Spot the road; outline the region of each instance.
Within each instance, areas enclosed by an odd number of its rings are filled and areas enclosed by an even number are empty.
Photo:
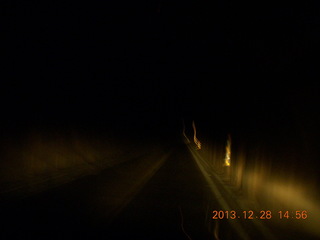
[[[2,200],[1,205],[1,239],[244,239],[267,238],[272,239],[272,234],[261,233],[261,226],[257,228],[252,222],[237,220],[212,220],[212,210],[221,210],[221,197],[213,194],[212,187],[205,177],[193,155],[185,144],[180,143],[161,152],[147,154],[104,170],[94,175],[90,175],[36,195],[18,199]],[[223,195],[223,188],[216,182],[216,186]],[[232,204],[230,196],[228,202]]]

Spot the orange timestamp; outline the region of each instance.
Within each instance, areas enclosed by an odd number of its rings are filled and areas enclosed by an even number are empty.
[[[251,211],[253,210],[243,211],[237,211],[233,210],[227,211],[217,210],[212,211],[213,215],[212,214],[212,219],[268,219],[276,218],[281,219],[307,219],[308,215],[307,211],[306,210],[288,211],[284,211],[272,212],[271,210]]]

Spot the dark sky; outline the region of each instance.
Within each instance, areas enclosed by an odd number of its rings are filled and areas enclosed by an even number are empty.
[[[195,119],[204,126],[223,132],[234,131],[259,131],[256,129],[279,129],[291,122],[298,122],[315,124],[316,120],[307,120],[309,115],[319,120],[318,106],[319,96],[316,84],[308,84],[307,80],[315,78],[318,72],[316,59],[319,37],[319,16],[316,5],[308,3],[286,4],[276,1],[260,1],[254,4],[241,1],[94,1],[8,1],[1,2],[4,35],[2,49],[5,62],[3,74],[4,84],[1,95],[4,126],[23,126],[46,125],[101,126],[107,123],[116,128],[158,129],[175,128],[182,117],[189,121]]]

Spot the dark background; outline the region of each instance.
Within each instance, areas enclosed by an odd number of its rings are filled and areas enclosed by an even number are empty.
[[[316,152],[319,129],[319,91],[317,80],[318,68],[319,22],[318,5],[312,2],[288,3],[276,1],[260,1],[256,3],[241,1],[157,1],[2,1],[2,53],[4,60],[1,91],[2,131],[7,133],[34,128],[49,129],[90,128],[107,131],[111,129],[122,134],[138,134],[142,137],[170,134],[173,138],[180,134],[183,118],[190,131],[192,119],[196,121],[199,137],[226,139],[227,132],[244,141],[261,141],[271,145],[277,145],[277,141],[299,144],[303,142]]]

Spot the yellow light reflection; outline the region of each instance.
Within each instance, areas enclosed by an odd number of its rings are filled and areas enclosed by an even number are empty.
[[[231,137],[229,134],[228,137],[226,148],[226,152],[224,164],[226,166],[230,166],[231,164]]]
[[[228,206],[227,199],[230,192],[230,198],[234,198],[238,202],[242,209],[252,209],[256,211],[268,210],[273,212],[273,224],[288,233],[294,231],[306,234],[306,239],[313,236],[315,237],[311,239],[320,239],[319,217],[320,215],[318,178],[310,172],[310,178],[304,177],[296,162],[298,160],[303,161],[303,158],[293,157],[290,154],[283,156],[282,153],[269,152],[267,146],[254,144],[247,146],[244,144],[235,146],[233,141],[233,148],[232,167],[231,164],[231,137],[229,134],[225,142],[207,142],[202,148],[202,154],[192,151],[193,156],[206,179],[210,185],[213,194],[218,197],[220,205],[226,210]],[[271,239],[273,231],[269,232],[267,228],[260,221],[252,222],[266,237],[265,239]],[[291,220],[285,221],[280,219],[278,214],[279,210],[289,212]],[[225,188],[226,192],[220,192],[216,185],[216,180],[222,184],[226,183]],[[307,212],[307,218],[302,219],[302,211]],[[214,226],[211,231],[214,232]],[[296,217],[300,218],[295,221]]]
[[[195,123],[193,120],[192,124],[194,132],[194,143],[196,144],[197,148],[197,150],[200,150],[201,148],[201,142],[197,139],[196,134],[196,130]]]

